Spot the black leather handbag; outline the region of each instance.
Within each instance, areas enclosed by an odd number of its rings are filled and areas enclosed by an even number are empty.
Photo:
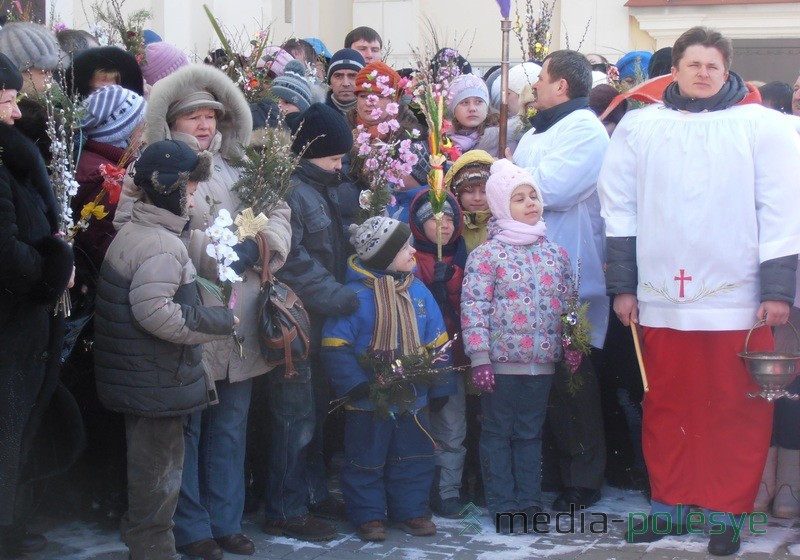
[[[307,360],[310,348],[310,320],[302,302],[290,287],[273,277],[269,269],[269,247],[265,235],[259,231],[256,237],[262,262],[261,287],[258,303],[258,326],[259,340],[262,356],[269,366],[285,366],[285,377],[289,378],[298,375],[294,362]]]

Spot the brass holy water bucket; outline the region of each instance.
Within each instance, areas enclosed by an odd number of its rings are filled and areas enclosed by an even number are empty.
[[[760,397],[770,401],[783,397],[792,400],[800,400],[800,395],[791,393],[785,389],[795,378],[800,370],[800,352],[761,351],[753,352],[748,350],[749,339],[754,330],[766,322],[760,319],[749,331],[745,341],[744,350],[738,354],[743,360],[751,377],[761,388],[759,392],[747,394],[753,398]],[[794,332],[796,337],[800,343],[800,336],[790,321],[788,324]]]

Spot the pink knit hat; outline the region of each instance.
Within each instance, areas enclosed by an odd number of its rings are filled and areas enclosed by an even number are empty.
[[[181,67],[189,65],[189,61],[187,55],[182,51],[176,47],[168,43],[162,42],[157,42],[146,45],[145,59],[141,66],[142,74],[148,84],[153,85],[158,81],[172,73]]]
[[[483,100],[488,106],[489,102],[489,94],[488,89],[484,81],[479,77],[472,74],[460,74],[450,85],[448,93],[447,107],[450,114],[453,114],[456,106],[462,101],[470,97],[477,97]]]
[[[486,196],[490,211],[496,219],[512,219],[510,211],[510,202],[513,191],[520,185],[532,185],[543,204],[542,195],[532,175],[524,169],[514,164],[507,159],[499,159],[492,164],[489,178],[486,183]]]
[[[263,68],[265,67],[273,72],[276,76],[280,76],[283,74],[286,64],[295,58],[290,53],[278,46],[266,46],[263,51],[261,59],[257,63],[257,68]]]

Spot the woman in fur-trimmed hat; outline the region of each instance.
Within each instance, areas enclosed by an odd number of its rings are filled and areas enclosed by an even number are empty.
[[[246,280],[234,283],[234,311],[241,322],[237,329],[243,348],[242,354],[235,350],[232,338],[204,345],[203,361],[207,372],[214,380],[220,404],[190,415],[186,423],[185,438],[186,452],[181,493],[175,516],[175,540],[178,551],[203,558],[221,557],[222,549],[239,554],[253,554],[254,545],[242,532],[241,523],[244,501],[244,443],[253,378],[272,370],[261,357],[257,328],[257,300],[260,288],[259,275],[252,267],[262,263],[255,240],[248,239],[233,247],[240,259],[235,264]],[[194,64],[183,67],[153,85],[145,119],[147,144],[166,139],[184,141],[196,151],[207,150],[213,154],[213,172],[210,179],[199,183],[190,222],[189,254],[200,276],[212,281],[217,281],[217,262],[205,252],[210,239],[203,232],[220,210],[225,209],[234,217],[244,209],[244,205],[232,188],[239,176],[239,170],[230,163],[249,142],[252,125],[251,114],[245,96],[221,70],[205,65]],[[288,254],[290,242],[289,207],[282,202],[270,214],[268,223],[262,231],[266,235],[271,252],[267,265],[274,273],[282,266]],[[133,199],[141,198],[141,190],[127,181],[114,224],[125,222]],[[205,291],[203,297],[206,305],[221,305]]]

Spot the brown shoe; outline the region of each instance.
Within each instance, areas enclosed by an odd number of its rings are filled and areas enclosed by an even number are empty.
[[[313,542],[318,541],[326,541],[335,539],[338,535],[338,532],[334,525],[318,520],[309,514],[285,520],[266,520],[262,530],[269,535],[286,536],[300,540]]]
[[[357,527],[357,533],[360,539],[366,541],[384,541],[386,538],[386,527],[384,521],[380,520],[374,520],[366,523],[362,524]]]
[[[436,525],[428,519],[423,517],[419,517],[402,521],[394,522],[393,525],[410,535],[415,536],[430,536],[436,534]]]
[[[191,557],[198,557],[204,560],[222,560],[223,556],[223,551],[214,539],[204,539],[202,540],[193,542],[183,546],[176,547],[176,550],[181,553]]]
[[[340,500],[332,496],[327,499],[316,504],[309,504],[308,507],[310,513],[315,517],[333,520],[345,520],[346,516],[344,503]]]
[[[4,532],[0,534],[0,554],[7,553],[9,558],[24,558],[24,554],[38,552],[45,548],[48,541],[43,535],[31,532],[23,526],[6,527]],[[4,554],[0,558],[5,558]]]
[[[215,539],[217,543],[224,551],[240,555],[253,555],[255,551],[255,544],[245,535],[240,533],[226,536]]]

